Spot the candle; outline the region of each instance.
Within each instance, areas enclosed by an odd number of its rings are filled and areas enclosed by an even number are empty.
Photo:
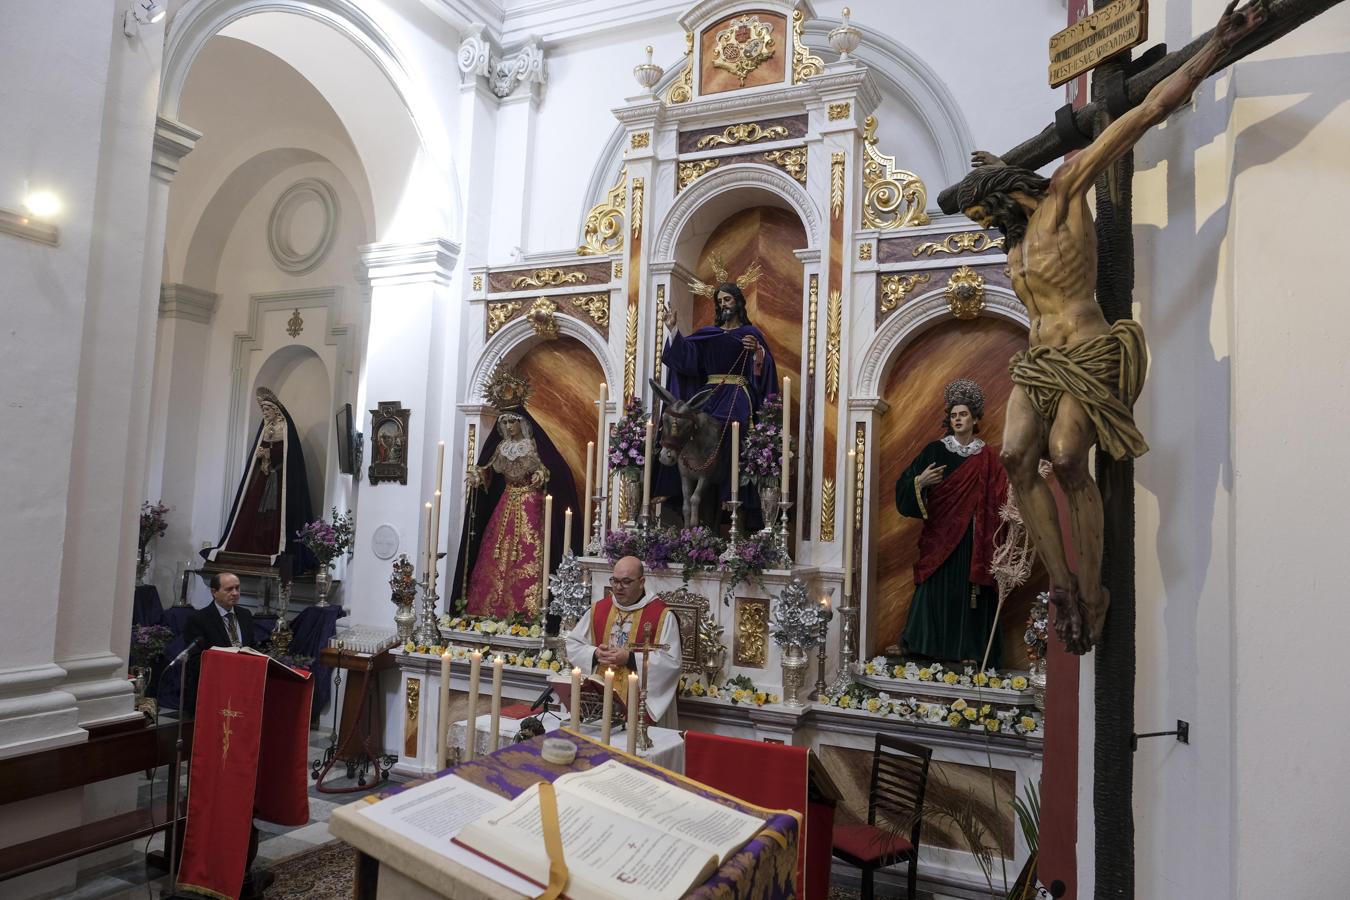
[[[652,455],[653,451],[654,425],[650,416],[646,424],[643,477],[642,513],[646,514],[650,510],[651,494],[651,483],[653,463]]]
[[[731,450],[731,472],[730,497],[733,502],[738,501],[740,474],[740,421],[734,421],[730,424],[732,429]]]
[[[580,730],[580,714],[582,673],[579,667],[574,666],[571,673],[572,683],[572,689],[570,705],[571,720],[570,725],[573,730]]]
[[[447,738],[449,725],[450,681],[450,667],[451,655],[448,648],[441,655],[439,708],[437,730],[437,770],[445,769],[447,763]]]
[[[844,528],[844,593],[846,598],[852,596],[853,554],[853,535],[856,449],[850,449],[847,454],[846,493]]]
[[[663,502],[665,501],[658,500],[655,506],[655,521],[658,525],[662,519],[663,507]]]
[[[443,479],[445,448],[445,442],[442,440],[438,442],[438,453],[436,467],[436,491],[439,492],[443,490]]]
[[[541,560],[541,585],[540,592],[541,604],[546,605],[548,599],[551,544],[551,524],[553,500],[551,494],[546,494],[544,506],[543,539],[543,546]]]
[[[791,377],[785,377],[783,381],[782,457],[780,483],[781,495],[786,500],[789,495],[790,473],[791,413]]]
[[[565,509],[564,520],[564,537],[561,555],[565,556],[572,548],[573,510],[569,507]]]
[[[431,543],[430,555],[431,567],[429,572],[430,578],[429,584],[431,594],[435,593],[438,576],[439,532],[440,528],[442,491],[438,488],[434,493],[430,543]]]
[[[606,668],[605,673],[602,712],[602,721],[601,744],[609,745],[611,734],[611,722],[613,707],[614,673],[612,668]]]
[[[637,735],[639,696],[638,674],[630,673],[628,677],[627,710],[627,752],[631,755],[635,755],[637,751]]]
[[[608,458],[608,446],[606,441],[605,418],[605,411],[607,395],[607,383],[601,383],[599,391],[596,446],[597,454],[597,461],[596,480],[597,488],[603,480],[603,473],[607,467],[599,462]]]
[[[476,747],[476,729],[477,707],[480,690],[480,673],[482,658],[482,652],[475,649],[470,655],[470,669],[466,731],[466,745],[463,760],[468,761],[474,758]]]
[[[489,743],[490,752],[494,752],[498,749],[500,727],[501,695],[504,660],[500,654],[493,658],[493,671]]]
[[[432,507],[432,502],[427,502],[424,509],[425,519],[425,524],[424,535],[425,545],[423,555],[423,575],[428,577],[431,567],[430,563],[431,543]]]
[[[595,461],[595,451],[596,445],[593,440],[587,443],[585,481],[585,492],[583,496],[581,509],[583,534],[582,539],[582,555],[586,555],[591,537],[593,482],[593,472]]]

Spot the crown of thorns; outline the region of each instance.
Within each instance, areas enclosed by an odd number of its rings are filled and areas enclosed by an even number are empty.
[[[743,291],[758,280],[763,274],[763,268],[758,261],[753,262],[746,270],[733,281],[720,254],[714,253],[710,256],[713,272],[716,280],[714,284],[709,284],[697,279],[690,282],[690,288],[696,294],[711,298],[715,298],[718,286],[725,283],[733,283],[738,288]]]
[[[945,408],[949,412],[956,405],[966,405],[974,418],[981,418],[983,413],[985,398],[982,390],[977,383],[969,379],[957,379],[948,384],[944,391]]]

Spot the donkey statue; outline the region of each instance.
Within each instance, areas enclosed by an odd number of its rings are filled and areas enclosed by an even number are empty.
[[[719,463],[725,429],[724,424],[700,408],[712,397],[714,390],[702,390],[687,402],[677,399],[653,378],[648,381],[664,402],[660,425],[660,461],[666,465],[678,465],[683,491],[683,519],[686,527],[697,526],[704,517],[700,511],[706,511],[709,525],[716,527],[724,472]]]

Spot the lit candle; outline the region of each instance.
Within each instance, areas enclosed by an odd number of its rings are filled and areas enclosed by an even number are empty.
[[[541,586],[540,590],[541,604],[546,606],[548,600],[551,545],[551,524],[553,500],[551,494],[545,496],[544,508],[543,537],[543,543],[541,559]]]
[[[478,698],[480,691],[480,674],[482,658],[482,652],[475,649],[470,655],[470,669],[466,731],[466,746],[463,758],[466,762],[474,758],[476,747],[476,725]]]
[[[790,475],[791,411],[791,377],[784,377],[783,383],[782,454],[780,482],[781,495],[786,500],[789,495]]]
[[[572,687],[570,706],[571,719],[570,723],[572,730],[580,730],[580,714],[582,673],[579,667],[574,666],[571,673]]]
[[[565,509],[564,520],[564,537],[561,555],[564,556],[571,550],[572,544],[573,510],[569,507]]]
[[[431,529],[430,572],[430,593],[435,593],[438,576],[439,532],[440,528],[442,491],[438,488],[434,493]]]
[[[611,721],[613,709],[614,673],[613,668],[606,668],[605,673],[602,712],[601,743],[605,745],[609,744],[611,736]]]
[[[738,501],[740,474],[740,421],[732,421],[731,426],[732,431],[731,446],[731,472],[730,497],[733,502]]]
[[[431,502],[427,502],[424,507],[425,521],[425,544],[423,556],[423,572],[424,576],[428,576],[431,569],[431,542],[432,512],[433,508]]]
[[[845,597],[852,597],[853,553],[853,534],[856,450],[850,449],[847,454],[846,493],[844,528],[844,591]]]
[[[641,511],[645,514],[649,512],[651,499],[651,484],[653,461],[652,457],[653,449],[654,428],[652,420],[649,416],[646,426],[643,475],[643,490]]]
[[[637,751],[637,735],[639,696],[639,686],[637,673],[630,673],[628,677],[627,710],[627,752],[631,755],[635,755]]]
[[[493,658],[493,673],[489,741],[490,752],[494,752],[498,749],[500,726],[501,698],[504,659],[500,654]]]
[[[596,445],[593,440],[587,443],[585,481],[585,492],[583,496],[581,509],[583,534],[582,538],[582,555],[586,555],[591,537],[591,525],[593,486],[593,471],[595,463],[595,451]]]
[[[446,768],[448,758],[447,739],[449,726],[450,680],[450,667],[451,655],[448,647],[441,655],[441,666],[439,704],[437,731],[437,770]]]

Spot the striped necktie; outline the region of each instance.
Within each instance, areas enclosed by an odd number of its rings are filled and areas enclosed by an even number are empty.
[[[231,645],[235,647],[241,646],[240,637],[235,615],[232,611],[228,611],[225,617],[227,622],[227,628]]]

